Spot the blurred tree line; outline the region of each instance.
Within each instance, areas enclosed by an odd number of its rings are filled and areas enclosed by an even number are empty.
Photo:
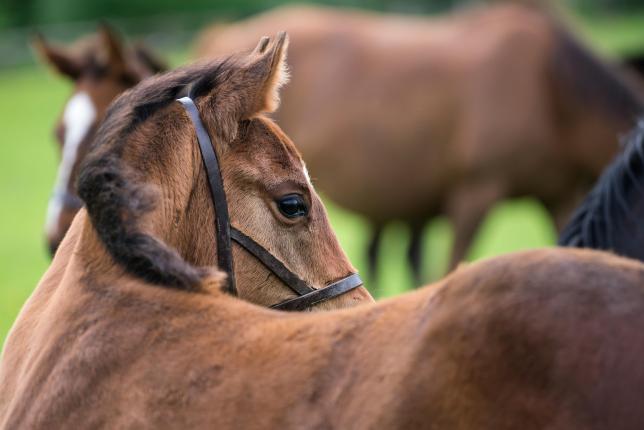
[[[150,17],[155,15],[192,14],[206,13],[228,19],[240,18],[281,4],[292,2],[288,0],[1,0],[0,5],[0,28],[61,23],[73,21],[84,21],[101,19]],[[449,9],[463,3],[473,3],[477,0],[319,0],[316,2],[334,5],[341,5],[392,11],[433,12]],[[588,13],[599,12],[603,13],[610,12],[620,13],[631,10],[644,8],[644,0],[568,0],[571,5]]]

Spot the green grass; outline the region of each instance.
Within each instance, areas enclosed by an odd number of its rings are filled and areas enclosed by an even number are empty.
[[[21,307],[46,269],[49,261],[46,253],[42,231],[48,197],[53,183],[58,157],[51,129],[69,93],[69,84],[40,68],[25,67],[19,69],[0,71],[0,129],[2,140],[0,147],[0,295],[0,340],[4,338]],[[551,224],[541,207],[529,199],[503,203],[493,210],[485,222],[469,255],[470,260],[517,250],[554,244],[555,235]],[[401,225],[393,224],[385,231],[383,251],[380,257],[379,284],[369,286],[381,296],[395,295],[411,287],[411,275],[404,258],[408,233]],[[620,52],[644,47],[644,16],[639,15],[616,23],[611,19],[596,19],[586,29],[594,42],[606,50]],[[358,216],[346,212],[327,202],[332,223],[346,251],[358,269],[365,272],[365,249],[370,227]],[[438,279],[444,272],[452,233],[445,220],[438,219],[430,225],[424,236],[426,275],[427,280]],[[186,53],[171,54],[175,64],[186,58]]]
[[[47,200],[54,180],[57,158],[52,129],[53,125],[69,91],[68,85],[56,77],[34,68],[21,68],[3,72],[0,76],[0,114],[2,142],[0,148],[0,204],[2,208],[0,215],[0,339],[3,339],[23,303],[48,265],[48,259],[42,235]]]
[[[644,53],[644,11],[640,11],[626,16],[616,16],[612,15],[602,16],[592,16],[575,19],[576,24],[579,28],[582,34],[590,40],[595,48],[605,53],[618,55],[632,53]]]
[[[541,206],[529,198],[502,203],[493,209],[485,221],[467,257],[470,261],[503,253],[551,245],[555,242],[555,232],[551,222]],[[411,271],[405,259],[409,233],[401,223],[394,223],[385,230],[381,255],[379,257],[378,283],[369,282],[370,290],[382,297],[393,296],[413,287]],[[326,201],[332,224],[343,247],[347,252],[352,262],[361,272],[366,274],[366,247],[369,236],[369,226],[358,216],[349,213]],[[430,223],[424,234],[423,247],[425,252],[424,275],[427,281],[439,279],[445,272],[452,240],[452,231],[446,219],[440,218]]]

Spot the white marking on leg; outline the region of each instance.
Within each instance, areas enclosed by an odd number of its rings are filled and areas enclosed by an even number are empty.
[[[48,206],[46,222],[46,232],[51,235],[55,234],[58,227],[59,218],[61,214],[63,207],[64,196],[67,192],[73,168],[77,160],[79,145],[85,138],[96,117],[96,110],[89,95],[84,92],[79,92],[72,97],[68,102],[63,113],[63,124],[65,128],[65,136],[62,155],[52,196]]]

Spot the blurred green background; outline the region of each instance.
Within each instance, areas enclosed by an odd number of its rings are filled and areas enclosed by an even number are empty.
[[[10,0],[0,4],[0,195],[0,342],[4,338],[19,310],[49,264],[42,232],[46,206],[54,179],[58,158],[52,128],[70,92],[71,84],[34,64],[27,41],[36,29],[48,36],[62,41],[71,40],[95,29],[97,20],[106,19],[130,37],[142,38],[176,66],[189,60],[191,42],[201,28],[215,20],[238,18],[283,2],[235,1],[228,2],[167,0],[148,1],[118,0],[89,2],[85,0]],[[584,0],[571,3],[573,25],[599,52],[616,57],[644,50],[644,3],[640,0]],[[555,232],[543,209],[530,199],[503,203],[487,219],[469,256],[470,260],[516,250],[554,244]],[[412,287],[411,275],[404,259],[408,233],[401,225],[393,224],[386,230],[380,260],[378,284],[369,283],[370,288],[379,297],[397,294]],[[358,268],[365,272],[365,253],[369,227],[362,219],[327,202],[332,222],[351,259]],[[444,273],[452,232],[444,219],[431,223],[425,234],[425,276],[428,281],[440,277]],[[436,13],[457,6],[454,0],[400,1],[372,0],[364,2],[325,2],[333,4],[365,5],[375,9],[419,13]]]

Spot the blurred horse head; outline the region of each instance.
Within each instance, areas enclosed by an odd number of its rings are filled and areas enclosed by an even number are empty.
[[[361,213],[377,227],[369,254],[374,266],[379,229],[390,220],[402,220],[413,228],[409,254],[420,282],[420,237],[427,220],[445,214],[455,230],[450,267],[454,267],[465,257],[480,224],[492,206],[504,199],[530,195],[543,203],[559,229],[619,148],[615,136],[628,131],[644,108],[644,99],[621,71],[596,56],[571,33],[552,11],[526,4],[503,3],[434,18],[393,15],[309,6],[287,6],[235,24],[214,26],[203,34],[197,51],[202,57],[252,47],[253,39],[276,28],[286,28],[293,39],[289,60],[295,77],[284,93],[284,105],[275,118],[298,144],[320,191],[345,208]]]
[[[71,47],[64,47],[51,44],[40,35],[36,37],[33,45],[42,60],[63,76],[69,78],[73,83],[72,94],[64,107],[63,112],[55,127],[55,133],[60,149],[61,157],[53,192],[48,206],[45,230],[50,252],[54,253],[82,203],[76,194],[75,183],[79,166],[94,136],[97,126],[105,114],[107,107],[116,96],[145,78],[164,70],[165,66],[141,45],[130,47],[124,46],[117,34],[108,26],[102,25],[97,34],[82,39]]]

